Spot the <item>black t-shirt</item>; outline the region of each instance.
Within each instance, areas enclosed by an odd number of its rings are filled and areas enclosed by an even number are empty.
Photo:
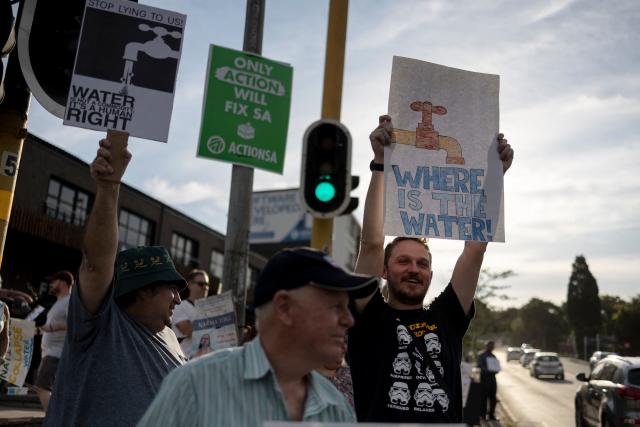
[[[355,406],[358,422],[460,422],[462,413],[460,368],[462,348],[462,339],[474,314],[474,305],[466,316],[450,283],[428,308],[409,310],[394,310],[387,305],[378,291],[360,314],[356,314],[356,324],[349,330],[348,356],[353,382]],[[420,360],[429,356],[430,361]],[[420,344],[415,340],[421,340],[425,345]]]

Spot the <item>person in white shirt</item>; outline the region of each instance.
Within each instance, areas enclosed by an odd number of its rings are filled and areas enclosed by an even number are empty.
[[[74,281],[74,277],[72,273],[68,271],[60,271],[47,278],[49,285],[49,293],[58,298],[47,314],[47,319],[45,324],[38,328],[38,333],[43,335],[41,346],[42,359],[37,374],[35,384],[37,392],[43,408],[46,412],[51,395],[51,391],[53,387],[57,368],[62,353],[66,335],[67,327],[67,318],[69,302],[69,297]]]
[[[193,352],[192,347],[192,333],[193,327],[192,323],[195,316],[195,301],[202,298],[206,298],[209,294],[210,284],[209,277],[206,271],[197,269],[191,271],[187,277],[188,287],[188,297],[179,305],[175,307],[172,320],[172,327],[180,343],[182,349],[187,358],[190,358]],[[219,287],[211,294],[215,295],[219,293]]]

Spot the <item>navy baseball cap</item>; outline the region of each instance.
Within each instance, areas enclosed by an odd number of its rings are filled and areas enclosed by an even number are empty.
[[[277,291],[295,289],[307,285],[311,285],[329,290],[340,291],[354,291],[378,283],[378,277],[349,273],[335,263],[330,256],[316,249],[305,247],[298,247],[281,250],[271,257],[260,274],[255,287],[254,306],[258,307],[270,301]]]

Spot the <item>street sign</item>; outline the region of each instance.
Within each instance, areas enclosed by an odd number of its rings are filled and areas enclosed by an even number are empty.
[[[283,171],[290,106],[293,70],[291,66],[248,53],[211,45],[205,85],[201,126],[197,156],[225,161],[279,173]]]
[[[178,13],[121,0],[87,1],[78,47],[78,51],[64,116],[64,124],[95,130],[113,129],[126,132],[133,136],[167,142],[178,67],[181,50],[186,16]]]
[[[285,190],[267,191],[254,192],[252,196],[252,209],[250,235],[250,244],[256,244],[295,242],[308,242],[311,238],[311,227],[313,218],[305,211],[300,202],[299,189],[289,189]]]

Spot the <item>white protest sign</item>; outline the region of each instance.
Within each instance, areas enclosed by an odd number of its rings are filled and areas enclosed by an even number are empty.
[[[290,189],[285,190],[254,192],[252,196],[252,209],[250,233],[250,244],[266,243],[298,242],[311,240],[313,217],[302,207],[299,197],[299,189]]]
[[[394,57],[389,98],[389,115],[393,118],[394,142],[385,148],[385,215],[384,230],[386,235],[449,239],[504,242],[503,172],[497,149],[497,138],[499,122],[499,76],[466,71],[406,58]]]
[[[11,384],[22,387],[30,366],[33,352],[35,329],[35,322],[28,320],[17,319],[11,318],[9,326],[9,336],[10,344],[6,355],[3,362],[0,366],[0,379],[4,380]]]
[[[192,342],[192,351],[190,357],[195,358],[213,351],[238,345],[238,338],[236,326],[236,316],[231,291],[227,291],[219,295],[215,295],[207,298],[196,300],[195,305],[196,313],[193,321]]]
[[[112,129],[127,132],[133,136],[167,142],[178,67],[186,19],[185,15],[123,0],[87,0],[74,69],[63,124],[96,130]]]

